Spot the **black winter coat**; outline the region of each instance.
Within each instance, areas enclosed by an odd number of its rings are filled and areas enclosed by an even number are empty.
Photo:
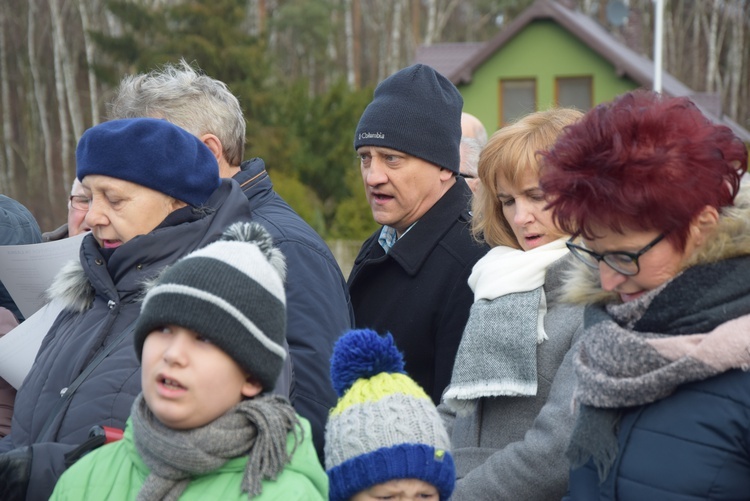
[[[451,377],[454,360],[473,300],[473,294],[467,282],[473,266],[490,248],[485,245],[476,243],[470,232],[470,190],[461,177],[443,196],[386,254],[378,242],[379,229],[365,241],[355,261],[348,283],[355,314],[355,323],[358,328],[372,328],[380,333],[391,332],[399,349],[404,353],[405,369],[416,382],[421,385],[437,405]]]

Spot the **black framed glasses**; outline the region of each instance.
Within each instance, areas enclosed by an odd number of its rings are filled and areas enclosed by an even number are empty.
[[[639,265],[639,258],[645,253],[661,241],[666,235],[666,233],[662,233],[636,253],[622,251],[610,251],[599,254],[573,242],[574,236],[566,242],[567,247],[573,255],[590,268],[595,269],[599,269],[599,262],[602,261],[615,271],[623,275],[629,276],[633,276],[638,274],[640,270]]]
[[[90,199],[85,196],[75,195],[71,195],[69,198],[71,207],[76,210],[88,211],[90,203]]]
[[[460,172],[459,171],[459,176],[464,178],[465,179],[475,179],[478,177],[473,175]]]

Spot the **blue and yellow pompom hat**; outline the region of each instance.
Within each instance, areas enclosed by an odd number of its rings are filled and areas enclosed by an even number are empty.
[[[331,362],[331,377],[334,388],[340,397],[335,408],[331,411],[326,428],[325,447],[325,462],[329,480],[331,501],[344,501],[374,485],[397,479],[419,479],[436,486],[442,500],[448,500],[455,486],[455,466],[449,450],[449,438],[434,404],[421,387],[405,374],[403,358],[390,334],[383,336],[371,330],[350,330],[336,342]]]

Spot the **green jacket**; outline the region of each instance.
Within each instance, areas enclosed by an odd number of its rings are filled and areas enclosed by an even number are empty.
[[[134,445],[131,422],[128,420],[123,439],[95,450],[81,459],[62,475],[54,490],[51,500],[88,501],[104,500],[113,501],[134,501],[149,472],[148,468],[143,462]],[[290,501],[299,500],[319,500],[324,501],[328,499],[328,478],[317,457],[311,438],[310,426],[307,420],[300,418],[304,431],[304,439],[298,446],[291,461],[274,481],[268,480],[262,482],[262,493],[253,499]],[[215,471],[194,478],[180,497],[181,501],[214,499],[229,500],[248,500],[248,494],[241,492],[240,484],[248,457],[240,457],[231,460]],[[292,448],[293,440],[290,433],[287,443],[288,449]]]

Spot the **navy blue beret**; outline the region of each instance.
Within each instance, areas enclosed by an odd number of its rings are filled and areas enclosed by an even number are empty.
[[[88,175],[103,175],[132,182],[165,194],[193,206],[202,206],[220,184],[218,163],[210,150],[196,137],[179,127],[165,120],[150,118],[136,118],[107,121],[88,129],[81,138],[76,149],[77,170],[76,175],[81,180]]]

